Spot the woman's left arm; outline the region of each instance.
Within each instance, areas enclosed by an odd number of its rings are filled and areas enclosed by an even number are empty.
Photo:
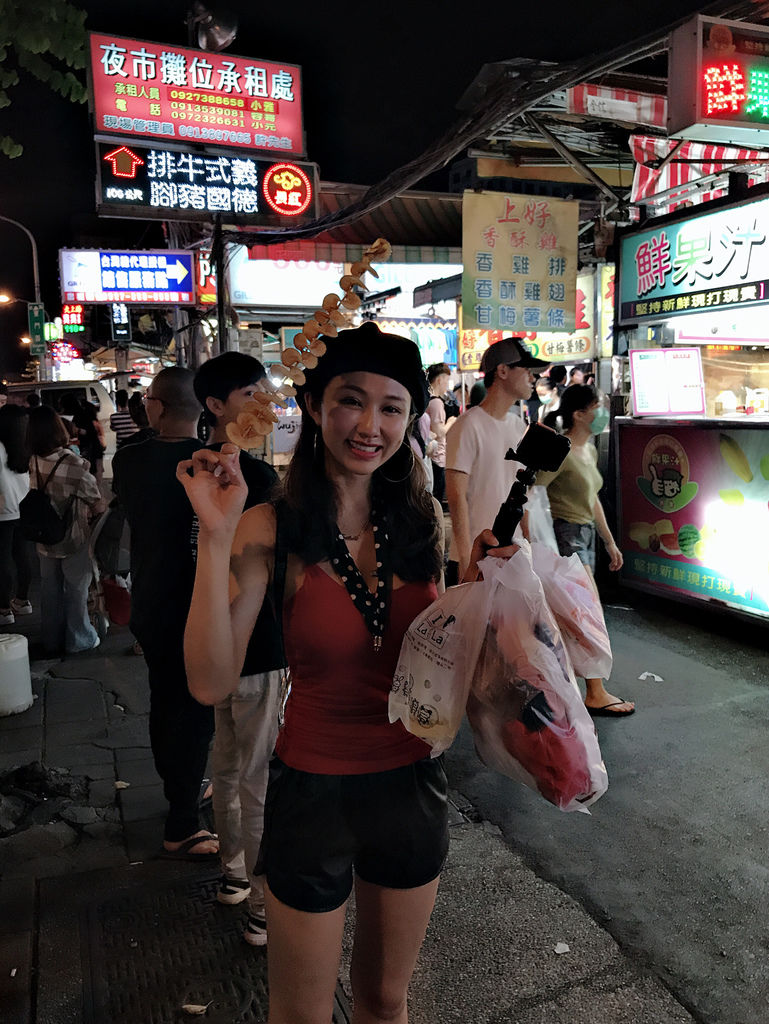
[[[609,567],[610,571],[617,571],[623,566],[623,556],[614,539],[609,528],[604,511],[599,499],[596,498],[593,511],[596,528],[606,547],[610,560]]]

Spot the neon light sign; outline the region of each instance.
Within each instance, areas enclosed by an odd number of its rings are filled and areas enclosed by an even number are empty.
[[[270,167],[265,173],[262,187],[264,198],[271,209],[282,216],[298,216],[306,211],[313,197],[313,188],[309,178],[302,168],[292,163],[282,163]]]
[[[64,333],[81,333],[85,331],[83,306],[79,304],[68,304],[63,306],[62,315],[62,323]]]
[[[289,218],[309,221],[316,216],[316,164],[295,162],[275,164],[274,160],[244,154],[227,154],[159,144],[134,144],[116,147],[114,142],[97,140],[97,209],[101,215],[122,217],[159,218],[166,220],[207,219],[218,213],[229,223],[270,227],[282,225]]]
[[[697,16],[673,33],[670,54],[668,135],[674,137],[733,144],[751,144],[759,148],[766,145],[764,131],[769,118],[769,27]]]

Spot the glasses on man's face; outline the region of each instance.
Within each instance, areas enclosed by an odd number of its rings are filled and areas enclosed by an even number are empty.
[[[159,402],[165,407],[167,403],[159,397],[150,394],[146,394],[142,396],[142,400],[145,404],[148,402],[155,401]]]

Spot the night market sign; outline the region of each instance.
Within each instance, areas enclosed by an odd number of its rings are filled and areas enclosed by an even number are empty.
[[[317,168],[315,164],[212,152],[207,153],[157,144],[97,140],[97,211],[104,216],[192,220],[211,219],[219,213],[229,222],[269,227],[303,223],[315,218],[317,205]]]
[[[765,133],[769,120],[769,27],[747,23],[697,16],[672,33],[669,57],[668,136],[724,143],[766,145]]]
[[[698,313],[769,302],[769,198],[624,235],[620,244],[618,323],[622,325],[630,325],[645,321],[656,321],[679,315]]]
[[[90,81],[92,104],[97,132],[135,137],[161,137],[165,141],[173,140],[277,152],[286,156],[304,156],[304,139],[301,98],[301,70],[298,66],[91,33],[90,38]]]
[[[464,330],[502,330],[520,333],[535,331],[574,332],[575,326],[577,256],[578,202],[493,192],[466,191],[463,195],[463,241],[462,322]]]

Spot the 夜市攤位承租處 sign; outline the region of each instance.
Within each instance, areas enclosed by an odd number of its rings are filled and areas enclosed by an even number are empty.
[[[104,250],[79,250],[61,249],[60,254],[60,277],[62,301],[84,303],[120,303],[150,305],[191,305],[195,304],[194,253],[181,250],[130,251]]]
[[[301,96],[301,69],[297,66],[100,34],[90,33],[90,81],[96,132],[137,137],[157,136],[170,140],[275,152],[285,156],[304,156],[304,139]]]
[[[252,226],[277,227],[288,223],[302,224],[315,218],[317,207],[317,166],[311,163],[198,151],[161,145],[131,143],[115,140],[97,140],[97,211],[103,216],[196,220],[211,220],[218,213],[227,222]]]

